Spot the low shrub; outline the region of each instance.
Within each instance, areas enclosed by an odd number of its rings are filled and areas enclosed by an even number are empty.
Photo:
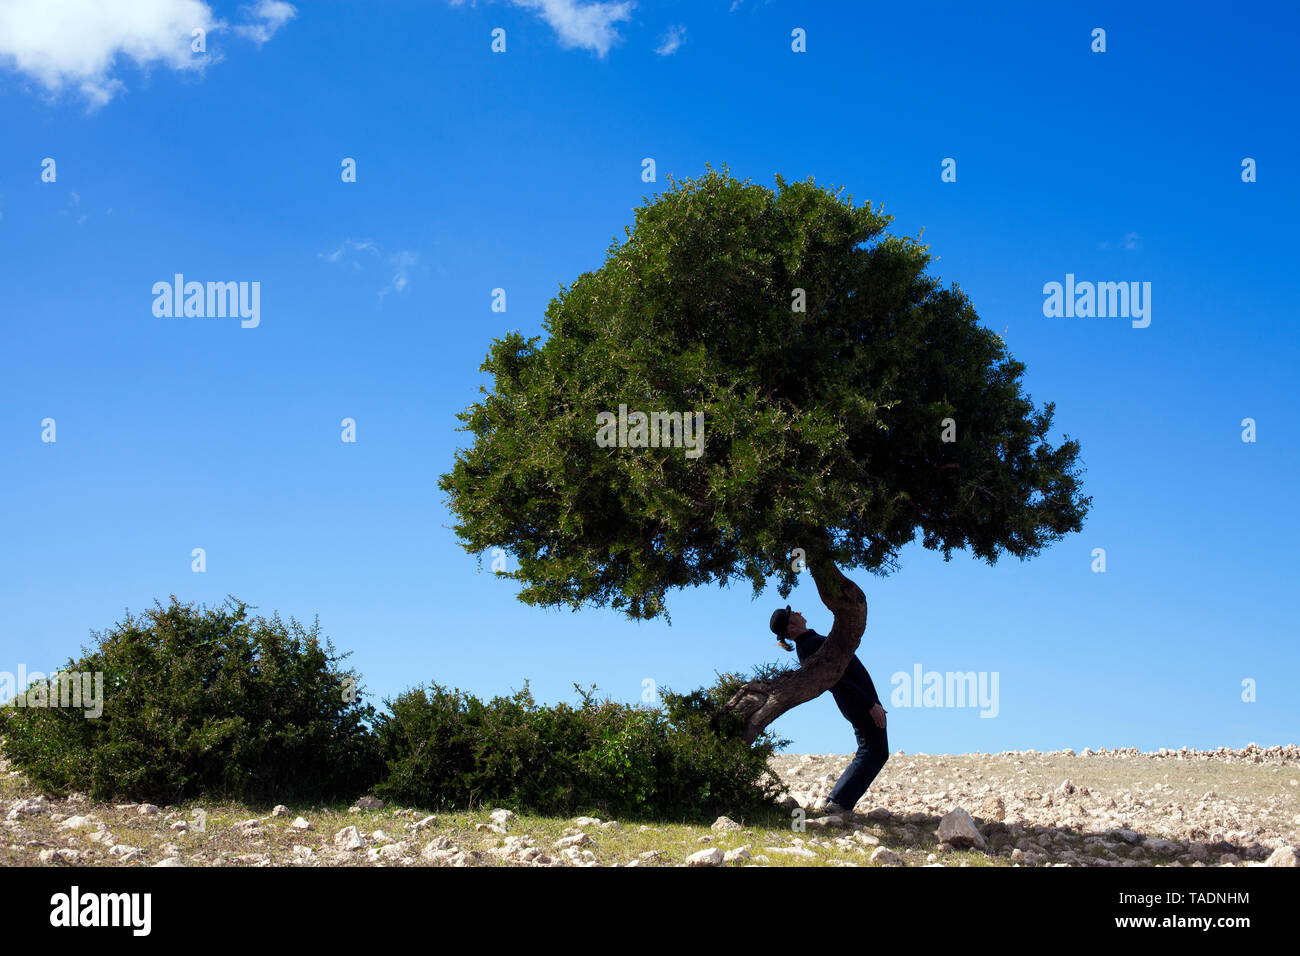
[[[336,666],[346,655],[337,655],[328,639],[322,646],[318,621],[308,630],[295,621],[248,617],[247,605],[232,599],[211,610],[180,603],[173,600],[92,637],[98,645],[67,665],[65,671],[102,675],[102,714],[87,717],[85,710],[52,705],[60,702],[60,683],[55,677],[32,684],[8,706],[0,707],[0,727],[6,755],[33,783],[57,794],[80,789],[95,799],[129,799],[168,803],[199,796],[251,802],[347,799],[373,786],[382,767],[370,728],[375,709],[362,703],[358,675]]]

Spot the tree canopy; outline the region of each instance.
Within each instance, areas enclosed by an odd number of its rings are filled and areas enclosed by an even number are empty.
[[[918,239],[887,233],[892,216],[814,183],[777,180],[775,190],[734,178],[724,169],[681,181],[638,208],[623,241],[612,241],[603,264],[562,289],[545,310],[546,339],[511,333],[493,341],[483,366],[494,384],[460,417],[475,440],[441,479],[463,548],[474,554],[498,546],[516,558],[521,601],[546,606],[611,606],[636,619],[665,614],[668,590],[748,578],[756,596],[773,577],[783,597],[795,586],[799,547],[816,574],[819,563],[885,574],[897,568],[899,551],[915,539],[946,556],[963,549],[993,564],[1004,552],[1025,559],[1081,525],[1091,501],[1080,492],[1077,441],[1048,442],[1055,405],[1036,407],[1020,386],[1024,367],[980,321],[967,296],[926,273],[931,257]],[[601,414],[620,409],[703,413],[703,453],[693,458],[681,447],[604,447],[596,439]]]

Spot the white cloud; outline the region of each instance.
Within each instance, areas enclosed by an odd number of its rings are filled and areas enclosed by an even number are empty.
[[[630,18],[630,14],[635,5],[631,0],[624,2],[582,2],[578,0],[508,0],[515,6],[532,11],[554,29],[562,47],[588,49],[603,58],[612,46],[622,39],[614,26]],[[466,0],[451,0],[454,6],[462,5]]]
[[[1142,248],[1141,243],[1141,235],[1135,232],[1127,232],[1121,242],[1114,244],[1107,240],[1098,243],[1098,249],[1107,250],[1114,248],[1123,248],[1124,250],[1133,251]]]
[[[249,12],[256,22],[238,25],[234,28],[236,33],[251,40],[260,46],[269,40],[283,25],[296,16],[297,10],[293,5],[282,0],[260,0]]]
[[[678,25],[669,28],[668,32],[661,38],[660,45],[655,49],[655,53],[662,56],[670,56],[678,50],[685,38],[686,30],[684,26]]]
[[[359,272],[362,267],[354,253],[365,252],[377,258],[382,256],[393,271],[392,276],[385,287],[381,288],[377,294],[382,297],[391,292],[402,293],[409,283],[409,270],[418,263],[418,254],[407,250],[401,250],[385,257],[381,246],[372,240],[358,240],[346,239],[334,252],[318,253],[318,258],[334,264],[344,264],[350,266],[354,272]]]
[[[338,263],[344,261],[351,263],[356,268],[360,268],[355,260],[347,255],[351,252],[364,251],[378,256],[379,252],[378,245],[371,240],[356,240],[346,239],[336,250],[330,253],[318,253],[318,257],[332,263]]]
[[[394,274],[390,282],[389,286],[379,292],[381,297],[390,291],[402,292],[408,284],[408,277],[407,270],[417,262],[417,256],[412,251],[401,251],[389,257],[389,263],[394,269]]]
[[[126,87],[115,75],[121,60],[129,59],[142,69],[159,66],[179,71],[200,70],[221,58],[216,53],[195,53],[191,47],[196,29],[210,35],[227,27],[204,0],[0,0],[0,64],[29,77],[53,95],[72,88],[81,94],[92,109],[103,106]],[[249,12],[258,21],[235,29],[261,44],[296,12],[291,5],[275,0],[260,0]]]

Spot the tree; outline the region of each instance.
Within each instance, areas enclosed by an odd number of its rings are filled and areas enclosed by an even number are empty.
[[[493,389],[459,416],[475,440],[440,480],[466,551],[502,548],[517,558],[521,601],[544,606],[611,606],[638,620],[665,614],[668,590],[748,578],[756,598],[773,577],[783,598],[794,588],[801,551],[834,624],[822,649],[799,669],[744,685],[727,705],[745,715],[750,742],[783,712],[834,686],[856,650],[866,623],[866,597],[839,569],[896,570],[900,548],[917,538],[946,557],[965,548],[992,565],[1005,552],[1024,559],[1082,525],[1091,500],[1080,495],[1077,441],[1047,442],[1055,405],[1037,409],[1019,385],[1024,366],[1010,357],[998,335],[982,327],[966,295],[926,274],[927,245],[885,232],[893,217],[812,183],[776,181],[776,191],[731,177],[725,169],[673,183],[668,191],[638,208],[624,242],[612,241],[603,265],[563,288],[546,309],[546,341],[513,332],[493,341],[481,370],[493,375]],[[685,447],[634,447],[651,436],[635,412],[703,413],[702,454]],[[608,448],[611,429],[597,431],[626,405],[627,443]],[[666,425],[660,430],[683,446],[693,435]]]

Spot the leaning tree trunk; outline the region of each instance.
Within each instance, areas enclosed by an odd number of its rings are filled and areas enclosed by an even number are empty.
[[[809,566],[821,600],[834,616],[834,622],[827,639],[818,651],[796,670],[788,671],[771,680],[746,682],[729,700],[724,709],[739,711],[746,719],[745,740],[752,744],[769,724],[793,707],[814,699],[839,681],[856,651],[865,629],[867,606],[862,590],[844,575],[828,557],[814,557]]]

